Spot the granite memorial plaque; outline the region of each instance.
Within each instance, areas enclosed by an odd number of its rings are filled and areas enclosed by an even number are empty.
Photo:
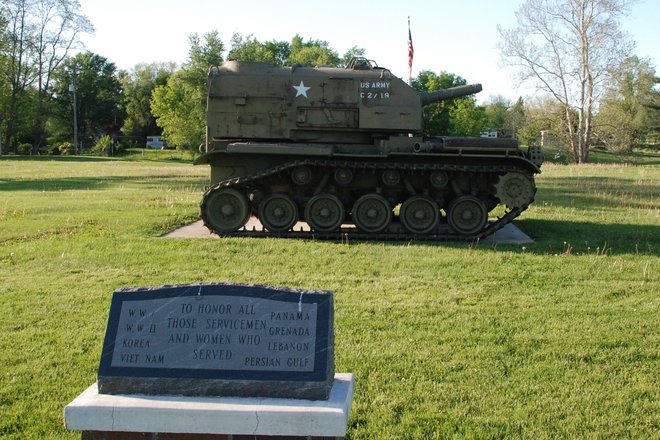
[[[162,395],[270,397],[295,398],[316,400],[327,399],[334,380],[333,292],[300,290],[236,284],[197,284],[134,289],[118,289],[113,295],[98,375],[98,389],[101,394],[153,394]]]

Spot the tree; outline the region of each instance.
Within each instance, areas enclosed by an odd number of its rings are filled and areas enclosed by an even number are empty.
[[[191,45],[189,52],[189,58],[186,67],[190,70],[203,71],[205,77],[209,66],[213,66],[221,64],[223,60],[222,53],[224,50],[224,44],[219,37],[218,31],[214,30],[203,35],[203,40],[198,34],[194,34],[189,37]]]
[[[281,66],[287,63],[291,51],[289,43],[285,41],[273,41],[262,43],[257,40],[251,35],[244,37],[239,33],[233,33],[231,41],[231,48],[226,58],[231,60],[268,62],[277,66]]]
[[[450,108],[450,129],[448,134],[454,136],[478,136],[485,126],[485,119],[484,108],[476,105],[474,98],[470,97],[456,98],[453,104]]]
[[[515,138],[519,138],[519,132],[521,128],[525,126],[526,122],[526,107],[523,98],[519,97],[515,104],[510,109],[506,123],[507,128],[510,129],[511,137]]]
[[[484,128],[492,130],[496,130],[501,137],[514,138],[518,138],[518,132],[525,123],[525,107],[523,99],[521,97],[513,104],[503,96],[499,95],[490,98],[488,102],[484,105]]]
[[[505,63],[518,68],[521,81],[532,81],[541,92],[552,97],[562,108],[564,119],[563,127],[575,161],[581,163],[587,162],[591,143],[593,114],[604,85],[612,70],[631,51],[631,45],[620,29],[620,20],[627,11],[632,0],[527,0],[517,12],[517,27],[509,30],[497,27],[501,37],[500,50]]]
[[[201,87],[189,76],[187,71],[181,70],[173,74],[169,79],[166,86],[159,86],[154,91],[151,103],[152,111],[156,119],[158,126],[162,128],[164,137],[169,144],[178,148],[191,149],[204,142],[205,113],[202,101],[205,96]]]
[[[7,144],[16,144],[17,123],[22,113],[29,104],[26,100],[28,96],[27,90],[32,87],[36,90],[35,99],[35,117],[30,123],[31,137],[37,149],[45,137],[45,125],[52,95],[51,81],[54,73],[67,57],[72,48],[77,47],[80,33],[93,32],[93,27],[87,18],[80,13],[80,3],[76,0],[3,0],[2,9],[3,19],[7,25],[5,32],[8,43],[1,54],[7,59],[4,73],[10,85],[10,96],[2,112],[8,120],[5,138]]]
[[[288,64],[298,64],[310,66],[324,65],[333,66],[338,66],[340,63],[340,59],[336,51],[330,48],[328,42],[320,40],[309,40],[305,43],[300,35],[295,35],[292,40],[291,45],[291,52],[288,60]]]
[[[123,105],[127,115],[121,130],[123,135],[134,143],[145,143],[147,135],[160,135],[162,130],[158,127],[152,114],[150,102],[155,88],[166,85],[169,78],[176,69],[175,63],[154,63],[150,64],[139,64],[134,67],[131,72],[124,72],[120,79],[123,92]]]
[[[215,30],[204,35],[203,39],[198,35],[189,36],[191,45],[188,62],[178,71],[171,75],[166,84],[155,88],[151,101],[151,109],[158,125],[163,131],[163,135],[169,144],[181,148],[194,148],[203,143],[205,134],[205,110],[207,73],[210,66],[219,65],[222,61],[222,54],[224,46]]]
[[[8,23],[4,15],[4,9],[0,7],[0,156],[3,156],[3,134],[5,130],[5,121],[4,112],[8,105],[8,101],[10,88],[9,77],[7,74],[9,70],[8,58],[3,54],[6,54],[9,47],[9,36],[6,31]]]
[[[39,148],[43,142],[46,135],[45,124],[49,111],[48,107],[52,98],[51,80],[54,73],[67,58],[71,49],[77,46],[79,33],[93,33],[93,27],[91,23],[86,17],[79,13],[80,5],[77,0],[38,0],[35,2],[36,40],[34,46],[34,59],[37,95],[35,129],[35,148]]]
[[[493,97],[491,97],[484,107],[485,127],[490,130],[496,130],[501,137],[512,137],[512,133],[508,124],[511,106],[511,102],[507,99],[500,95]]]
[[[595,125],[598,138],[612,151],[630,152],[635,147],[640,146],[649,141],[649,137],[657,133],[660,123],[660,92],[653,88],[660,80],[656,77],[654,68],[646,61],[634,56],[625,60],[615,72],[611,85],[606,92],[598,113],[595,118]]]
[[[4,21],[7,25],[4,32],[7,43],[2,56],[6,59],[3,73],[10,88],[2,113],[6,120],[5,139],[5,146],[16,148],[15,134],[17,119],[20,113],[20,109],[26,95],[26,90],[33,80],[33,76],[29,67],[29,46],[31,42],[29,26],[29,19],[28,6],[25,1],[6,1],[0,10]]]
[[[473,97],[463,97],[445,101],[442,101],[425,106],[423,117],[424,134],[429,136],[438,135],[477,135],[483,128],[484,121],[483,112],[476,105]],[[465,79],[457,75],[444,71],[439,74],[426,70],[420,72],[418,76],[412,80],[412,87],[419,91],[435,91],[468,84]]]
[[[121,106],[122,98],[122,91],[114,63],[109,62],[106,58],[91,52],[85,52],[68,59],[60,67],[55,75],[56,108],[52,125],[56,142],[72,139],[73,123],[72,95],[69,91],[70,84],[75,84],[76,89],[78,132],[82,134],[81,138],[87,145],[94,145],[103,134],[117,136],[124,116]]]
[[[364,56],[365,50],[356,46],[349,49],[340,59],[335,51],[331,49],[326,41],[318,40],[310,40],[306,42],[298,35],[293,38],[291,43],[273,40],[269,42],[261,43],[251,35],[245,37],[238,33],[234,33],[231,40],[231,48],[227,56],[228,60],[253,61],[269,62],[277,66],[298,64],[314,66],[319,65],[341,66],[345,67],[353,57]]]

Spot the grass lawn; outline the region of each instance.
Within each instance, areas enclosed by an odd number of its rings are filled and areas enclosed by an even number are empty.
[[[275,239],[163,239],[159,235],[195,219],[209,169],[151,152],[122,159],[74,157],[0,158],[0,437],[11,439],[38,438],[79,438],[79,434],[63,430],[63,407],[95,381],[111,296],[117,287],[224,281],[335,290],[336,371],[356,374],[356,391],[347,435],[349,439],[454,438],[656,438],[660,429],[660,161],[657,156],[635,156],[623,163],[609,163],[609,155],[593,165],[544,164],[535,204],[515,223],[538,242],[524,246],[465,243],[344,243]]]

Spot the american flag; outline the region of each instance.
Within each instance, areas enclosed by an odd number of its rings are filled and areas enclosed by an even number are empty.
[[[410,26],[410,19],[408,18],[408,56],[409,78],[409,84],[411,83],[412,73],[412,67],[413,61],[414,51],[411,33]]]

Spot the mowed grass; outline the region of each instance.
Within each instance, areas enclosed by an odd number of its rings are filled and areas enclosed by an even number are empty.
[[[79,438],[79,434],[64,430],[62,408],[95,380],[112,291],[119,287],[220,281],[335,290],[336,371],[356,374],[356,388],[348,430],[349,439],[506,438],[657,438],[660,431],[660,257],[660,166],[654,163],[639,165],[601,164],[582,166],[547,164],[538,179],[537,202],[515,223],[538,242],[523,246],[470,243],[344,243],[275,239],[164,239],[159,235],[195,219],[209,169],[154,156],[119,159],[72,158],[0,159],[0,437],[13,439],[34,438]]]

